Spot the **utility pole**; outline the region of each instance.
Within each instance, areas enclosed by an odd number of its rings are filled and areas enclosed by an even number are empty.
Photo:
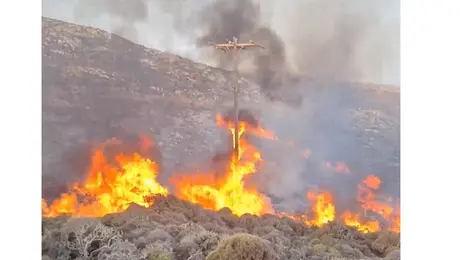
[[[215,48],[220,50],[227,51],[231,51],[233,60],[233,70],[239,78],[238,67],[238,52],[241,50],[252,47],[258,47],[262,48],[264,47],[251,40],[248,42],[242,43],[238,43],[237,37],[233,37],[233,41],[228,41],[227,43],[219,44],[214,44]],[[234,136],[234,150],[236,158],[239,158],[239,110],[238,97],[240,85],[239,87],[239,79],[234,84],[234,126],[235,131]]]

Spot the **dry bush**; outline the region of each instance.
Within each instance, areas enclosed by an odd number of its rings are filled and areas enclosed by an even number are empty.
[[[135,215],[131,212],[125,213],[127,212],[111,214],[105,216],[101,218],[101,222],[106,226],[115,228],[121,231],[125,234],[128,234],[134,230],[139,229],[147,230],[163,226],[157,220],[162,218],[158,214],[152,211],[147,211],[149,212],[143,210],[143,214]]]
[[[151,208],[159,212],[168,211],[172,211],[177,210],[178,212],[183,211],[183,210],[186,206],[184,205],[184,201],[180,200],[176,196],[172,195],[168,195],[167,197],[160,195],[153,197],[154,201],[154,202]]]
[[[153,212],[151,208],[146,208],[135,203],[131,203],[129,207],[126,210],[118,214],[122,214],[125,217],[129,219],[129,218],[134,217],[145,216],[149,215]]]
[[[196,212],[194,216],[190,218],[190,220],[196,223],[201,223],[199,224],[205,223],[209,223],[213,220],[204,212],[203,212],[199,211],[201,212]]]
[[[181,209],[182,214],[189,220],[197,222],[203,221],[204,223],[208,219],[206,215],[203,215],[203,209],[198,205],[188,202],[183,201],[183,206]]]
[[[145,232],[143,235],[134,240],[134,244],[139,248],[145,248],[147,245],[152,244],[159,242],[161,242],[164,244],[169,245],[169,247],[173,248],[176,242],[174,238],[168,233],[164,230],[159,228],[156,228],[156,229]]]
[[[214,232],[220,234],[229,234],[232,232],[224,225],[220,225],[216,223],[206,223],[202,225],[206,230]]]
[[[290,254],[289,252],[290,250],[291,244],[290,239],[285,237],[283,233],[278,230],[274,229],[272,229],[272,231],[265,235],[260,238],[262,238],[272,243],[273,248],[278,256],[282,259],[287,259]]]
[[[178,240],[180,232],[184,229],[180,226],[182,225],[168,224],[164,226],[164,230],[174,238],[177,240]]]
[[[143,254],[146,255],[147,260],[173,260],[174,258],[173,249],[169,243],[161,241],[157,241],[155,242],[147,245],[142,251]]]
[[[147,260],[173,260],[174,258],[174,257],[173,253],[160,251],[154,251],[147,255]]]
[[[44,230],[60,229],[64,223],[66,223],[69,218],[68,216],[59,216],[55,218],[42,218],[42,235]]]
[[[350,259],[362,259],[364,256],[364,254],[359,250],[351,247],[350,245],[346,244],[338,244],[333,247],[338,250],[343,257]]]
[[[169,210],[164,210],[160,212],[155,211],[158,219],[157,221],[163,224],[165,224],[163,220],[165,219],[169,219],[175,221],[176,221],[181,224],[184,223],[188,222],[187,218],[184,215],[180,210],[175,211],[177,210],[167,209]]]
[[[301,237],[297,237],[292,240],[291,245],[288,252],[287,259],[305,259],[308,257],[312,256],[313,254],[312,246],[310,244],[309,246],[309,241],[308,237],[302,236]]]
[[[195,234],[199,233],[206,230],[200,225],[195,223],[187,223],[179,225],[179,229],[180,229],[177,235],[177,237],[175,237],[178,241],[182,240],[184,237]]]
[[[273,228],[275,227],[267,226],[259,226],[257,227],[256,227],[252,230],[252,234],[255,235],[262,237],[263,236],[268,234],[274,230],[277,230]]]
[[[194,240],[198,245],[200,249],[204,256],[207,256],[210,252],[216,248],[221,239],[227,237],[227,235],[220,235],[213,232],[208,231],[204,231],[195,235]]]
[[[187,260],[192,256],[200,256],[204,257],[199,249],[199,246],[193,240],[188,237],[185,237],[185,238],[181,240],[177,246],[173,249],[173,252],[177,260]]]
[[[327,259],[339,258],[342,257],[341,253],[336,249],[332,247],[327,246],[327,245],[320,244],[316,244],[312,246],[312,253],[313,255],[325,257]]]
[[[287,236],[290,236],[295,235],[295,231],[293,230],[291,226],[292,224],[291,222],[292,220],[288,218],[284,217],[283,217],[277,221],[274,226],[277,229],[283,233]]]
[[[391,247],[387,247],[385,251],[384,256],[386,256],[390,254],[392,252],[396,250],[398,250],[399,252],[400,248],[396,246],[389,246]]]
[[[115,214],[109,214],[104,216],[100,219],[103,224],[109,227],[116,227],[116,228],[120,227],[127,222],[126,221],[126,220],[122,214],[118,213],[113,213]]]
[[[321,244],[323,244],[331,247],[337,244],[338,242],[338,240],[334,238],[332,234],[324,234],[318,237],[319,241],[320,239]]]
[[[238,227],[236,227],[231,230],[231,234],[245,233],[249,233],[248,230],[244,229],[246,228]]]
[[[220,215],[233,215],[233,214],[230,208],[226,207],[223,208],[218,211],[219,216]]]
[[[273,230],[269,233],[261,237],[264,239],[274,244],[280,245],[285,247],[289,247],[291,243],[289,239],[285,237],[283,233],[278,230],[274,229],[271,229]]]
[[[69,237],[63,234],[58,230],[44,230],[42,237],[42,255],[47,256],[53,259],[60,260],[66,260],[70,258],[72,252],[70,250],[66,245],[66,241]]]
[[[312,245],[312,246],[317,244],[321,244],[321,241],[317,238],[312,238],[311,240],[309,236],[308,240],[309,238],[309,244]]]
[[[354,249],[358,250],[364,254],[365,256],[370,257],[374,256],[374,255],[368,243],[369,242],[357,240],[359,241],[353,240],[342,240],[344,241],[340,242],[348,245]]]
[[[399,234],[387,231],[384,231],[380,232],[376,240],[371,244],[371,248],[376,254],[380,256],[384,256],[385,253],[388,248],[395,247],[399,248],[400,246],[400,238]]]
[[[313,245],[312,249],[313,253],[317,255],[322,253],[326,253],[328,249],[328,246],[321,244],[317,244]]]
[[[260,217],[260,223],[262,226],[273,227],[274,227],[278,219],[275,215],[269,214],[265,214]]]
[[[233,214],[230,209],[226,208],[222,208],[224,209],[219,210],[218,214],[219,214],[221,220],[231,229],[232,229],[238,226],[239,221],[238,217]]]
[[[207,256],[206,260],[225,260],[229,259],[238,260],[267,260],[278,259],[277,255],[274,252],[271,247],[270,242],[256,236],[248,234],[235,234],[231,236],[226,238],[219,243],[216,249]]]
[[[245,229],[250,233],[252,232],[255,227],[257,227],[261,226],[259,222],[259,218],[257,216],[249,214],[245,214],[241,216],[240,216],[237,226]]]
[[[219,213],[214,211],[208,210],[204,210],[204,213],[210,218],[210,222],[220,226],[226,226],[226,224],[222,219]]]
[[[187,232],[185,236],[178,235],[182,237],[178,245],[174,249],[175,256],[179,259],[188,259],[193,256],[195,259],[199,258],[203,258],[207,256],[217,245],[220,241],[222,237],[226,237],[226,235],[219,234],[205,230],[200,227],[193,230],[186,230]]]
[[[391,252],[387,255],[386,255],[385,259],[388,260],[400,260],[400,250],[395,250]]]
[[[127,242],[121,241],[121,233],[115,229],[105,226],[99,221],[92,219],[83,218],[75,219],[70,219],[64,223],[59,231],[45,231],[43,238],[43,253],[49,256],[53,259],[99,259],[103,260],[120,259],[141,259],[142,256],[135,246]]]
[[[117,260],[121,259],[132,260],[140,260],[146,258],[141,252],[137,250],[136,246],[128,242],[124,241],[115,241],[114,243],[110,243],[99,248],[99,252],[97,258],[99,260]],[[82,259],[88,259],[87,257]]]
[[[293,230],[296,236],[302,236],[307,235],[312,232],[311,231],[310,228],[305,225],[304,224],[299,222],[295,222],[293,221],[290,226]]]

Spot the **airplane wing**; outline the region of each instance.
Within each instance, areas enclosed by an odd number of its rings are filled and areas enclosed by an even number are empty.
[[[218,48],[231,48],[235,46],[232,44],[216,44],[215,47]]]

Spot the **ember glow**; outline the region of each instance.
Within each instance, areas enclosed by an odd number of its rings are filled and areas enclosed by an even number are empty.
[[[112,213],[121,212],[127,209],[132,202],[145,207],[150,207],[153,203],[152,196],[157,195],[168,195],[168,190],[157,182],[156,178],[158,174],[158,167],[156,163],[138,153],[116,155],[114,163],[109,163],[103,151],[103,147],[95,148],[92,158],[92,163],[86,180],[82,183],[76,183],[71,186],[70,192],[62,194],[58,199],[54,201],[48,206],[44,200],[42,200],[42,207],[43,215],[47,217],[53,217],[64,214],[82,217],[98,217]],[[143,149],[148,149],[149,145],[148,139],[142,139]]]
[[[226,170],[223,174],[217,173],[200,174],[172,179],[177,191],[177,195],[180,199],[187,200],[200,205],[207,209],[218,210],[226,207],[230,209],[235,215],[240,216],[246,213],[257,215],[273,212],[270,204],[262,194],[258,193],[256,189],[247,185],[244,178],[257,172],[257,167],[262,161],[261,155],[255,146],[251,145],[244,134],[246,133],[274,139],[276,138],[272,133],[259,127],[252,126],[244,121],[240,121],[238,134],[239,142],[239,157],[232,153],[230,155]],[[234,138],[235,131],[233,122],[224,120],[221,115],[217,115],[217,125],[227,127]],[[235,142],[232,146],[235,147]]]

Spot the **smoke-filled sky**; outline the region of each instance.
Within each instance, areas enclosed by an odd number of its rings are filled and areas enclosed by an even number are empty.
[[[399,49],[399,31],[400,23],[399,0],[231,0],[43,0],[43,16],[54,18],[74,23],[94,26],[120,35],[145,46],[175,53],[197,61],[217,66],[226,66],[226,61],[209,51],[208,41],[222,41],[237,36],[244,40],[252,39],[264,44],[266,49],[262,51],[253,51],[243,57],[240,68],[252,72],[257,82],[265,87],[283,84],[283,79],[295,75],[307,75],[317,78],[358,81],[398,85],[400,80]]]

